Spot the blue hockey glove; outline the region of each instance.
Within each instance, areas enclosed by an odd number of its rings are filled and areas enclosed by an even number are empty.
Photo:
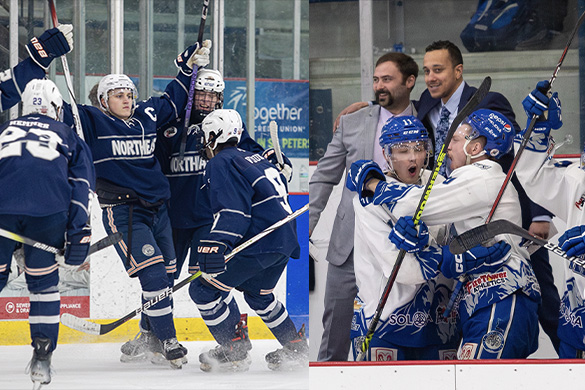
[[[66,264],[77,266],[83,263],[87,257],[89,251],[91,240],[91,229],[84,229],[80,232],[71,234],[67,233],[67,239],[65,253],[64,255]]]
[[[409,253],[417,252],[427,246],[429,241],[429,234],[427,226],[423,221],[419,221],[419,225],[415,226],[412,217],[404,217],[399,218],[389,235],[390,241],[395,244],[398,249],[407,251]]]
[[[281,154],[283,159],[284,165],[279,164],[273,147],[265,150],[262,154],[262,156],[272,163],[272,164],[276,166],[282,175],[286,178],[287,182],[290,182],[292,177],[293,169],[292,163],[284,153]]]
[[[26,46],[28,52],[31,58],[41,67],[46,70],[53,59],[62,55],[69,53],[73,47],[73,34],[72,32],[73,28],[71,24],[63,24],[58,27],[47,30],[38,38],[34,37],[31,40]]]
[[[443,258],[440,268],[441,272],[448,278],[454,279],[464,274],[472,273],[476,274],[495,271],[508,260],[507,254],[511,248],[509,244],[503,241],[501,241],[490,247],[484,247],[479,245],[459,255],[453,255],[449,250],[449,246],[444,246],[442,250]]]
[[[199,266],[204,278],[207,279],[214,277],[224,272],[226,268],[225,265],[225,258],[224,253],[226,252],[227,246],[223,243],[212,241],[201,241],[204,245],[198,246],[198,256]]]
[[[210,40],[204,40],[200,48],[200,46],[198,42],[193,45],[189,47],[175,59],[175,64],[180,71],[187,76],[191,76],[194,64],[199,67],[203,67],[209,65],[209,55],[212,44]]]
[[[534,114],[538,117],[542,115],[548,108],[549,102],[549,98],[547,94],[549,90],[549,81],[545,80],[537,83],[536,87],[522,102],[522,104],[528,117],[531,118]]]
[[[361,204],[364,206],[370,203],[370,201],[364,198],[373,197],[373,192],[364,189],[364,184],[370,179],[375,178],[385,182],[385,177],[380,167],[376,162],[369,160],[359,160],[351,164],[350,170],[347,175],[346,186],[350,191],[358,192]]]
[[[574,256],[579,256],[585,254],[585,224],[580,226],[576,226],[564,232],[559,238],[559,245],[563,251],[565,251],[567,256],[571,257]]]

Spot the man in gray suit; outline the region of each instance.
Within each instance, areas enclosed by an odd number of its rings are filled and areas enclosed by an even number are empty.
[[[362,159],[374,160],[384,169],[387,165],[378,142],[382,128],[386,121],[394,116],[415,115],[414,108],[410,100],[410,95],[418,75],[418,65],[411,57],[402,53],[388,53],[379,58],[376,64],[373,80],[373,87],[378,104],[364,108],[354,113],[342,117],[340,124],[311,178],[309,185],[310,201],[310,213],[309,234],[311,235],[328,200],[334,186],[338,184],[353,162]],[[324,302],[323,325],[324,329],[318,357],[318,361],[347,361],[350,345],[350,329],[353,313],[353,302],[357,292],[353,263],[354,213],[352,201],[353,194],[344,186],[331,234],[326,260],[329,261]]]

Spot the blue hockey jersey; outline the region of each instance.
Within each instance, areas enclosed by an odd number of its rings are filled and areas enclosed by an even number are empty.
[[[209,193],[204,180],[204,174],[207,160],[201,157],[200,152],[203,145],[203,134],[200,128],[200,124],[191,125],[188,131],[183,162],[179,157],[182,138],[180,130],[184,128],[184,122],[182,117],[161,129],[162,134],[157,140],[155,151],[163,172],[169,180],[171,195],[169,206],[169,215],[172,227],[178,229],[196,228],[213,222],[213,214],[210,207]],[[244,125],[244,129],[238,147],[256,153],[262,153],[264,149],[250,137]]]
[[[169,185],[154,154],[158,128],[173,120],[177,119],[184,108],[187,100],[187,87],[190,79],[181,73],[169,83],[163,95],[159,97],[153,97],[137,103],[133,116],[126,121],[106,114],[92,106],[78,105],[80,118],[85,139],[91,150],[98,180],[103,179],[117,186],[134,190],[141,199],[154,205],[170,198]],[[65,123],[73,124],[73,119],[70,105],[65,104]]]
[[[41,79],[45,77],[45,71],[29,57],[22,61],[13,68],[0,72],[0,112],[8,109],[18,103],[21,99],[21,95],[25,88],[27,83],[33,79]]]
[[[0,214],[36,216],[46,216],[61,212],[68,211],[69,215],[68,233],[73,234],[78,232],[88,223],[89,217],[88,203],[90,186],[93,188],[94,174],[90,151],[87,146],[69,126],[43,115],[31,114],[7,122],[0,127],[0,208]]]
[[[211,208],[214,215],[213,226],[206,240],[223,242],[230,250],[254,236],[291,213],[285,181],[275,166],[262,156],[233,147],[226,147],[208,162],[205,173],[205,178],[210,192]],[[297,237],[295,220],[291,222],[277,229],[242,252],[248,255],[263,253],[279,253],[296,259],[301,255]]]

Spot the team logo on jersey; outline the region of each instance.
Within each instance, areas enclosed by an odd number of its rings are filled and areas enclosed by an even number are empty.
[[[501,330],[497,329],[485,334],[482,338],[482,344],[485,350],[491,353],[496,353],[502,350],[504,345],[504,336]]]
[[[440,350],[438,351],[440,360],[457,360],[457,351],[452,349],[448,349],[450,350]]]
[[[396,361],[397,359],[397,349],[391,348],[372,347],[371,350],[372,361]]]
[[[465,285],[465,288],[468,294],[473,294],[478,293],[483,290],[492,287],[504,284],[508,278],[507,271],[500,272],[491,274],[484,274],[474,279]]]
[[[145,244],[142,248],[142,253],[146,256],[152,256],[155,252],[155,250],[153,246],[149,244]]]
[[[581,195],[580,199],[576,202],[575,201],[575,206],[580,210],[582,210],[582,208],[585,203],[585,193]]]
[[[167,129],[163,133],[166,138],[170,138],[177,134],[178,131],[176,127],[171,127]]]
[[[470,360],[474,359],[478,344],[474,343],[465,343],[461,348],[458,354],[458,359],[461,360]]]

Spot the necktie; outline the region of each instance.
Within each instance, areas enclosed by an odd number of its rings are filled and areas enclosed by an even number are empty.
[[[435,130],[435,162],[447,135],[449,127],[449,119],[450,113],[446,107],[447,106],[443,106],[440,113],[440,118]],[[446,177],[446,168],[449,163],[446,157],[440,169],[439,173]]]

